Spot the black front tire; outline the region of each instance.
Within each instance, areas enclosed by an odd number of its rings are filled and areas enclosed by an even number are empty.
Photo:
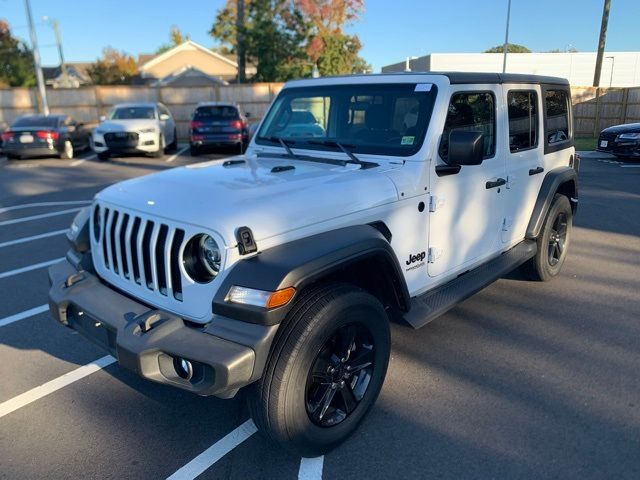
[[[201,152],[199,148],[194,146],[190,146],[190,155],[194,157],[197,156],[199,156]]]
[[[308,457],[323,455],[338,446],[352,434],[367,414],[377,398],[386,374],[390,353],[389,319],[382,304],[372,295],[354,286],[343,284],[331,284],[302,294],[293,307],[279,331],[263,376],[259,381],[251,385],[248,397],[249,409],[258,429],[270,439],[296,454]],[[341,342],[349,345],[345,359],[358,356],[357,351],[364,351],[372,361],[367,370],[346,378],[347,390],[334,393],[330,402],[339,402],[329,409],[338,420],[329,426],[318,424],[317,410],[310,411],[311,394],[310,379],[315,377],[318,360],[335,334],[355,326],[365,332],[372,345],[371,349],[353,347],[358,343]],[[346,398],[357,400],[349,414],[339,409],[349,411]],[[362,374],[366,374],[366,385],[353,397],[357,387],[362,385]],[[348,375],[343,364],[340,375]],[[344,380],[340,384],[342,389],[346,389]],[[362,361],[358,358],[353,358],[354,362]]]
[[[174,133],[173,140],[166,148],[165,151],[168,152],[173,152],[177,151],[178,146],[177,143],[177,129],[174,129]]]
[[[537,254],[523,265],[520,269],[528,280],[539,281],[547,281],[558,275],[565,261],[571,237],[573,215],[569,199],[564,195],[556,194],[546,218],[540,234],[537,239]]]
[[[97,154],[97,157],[99,161],[108,161],[110,157],[110,156],[109,152],[102,152]]]

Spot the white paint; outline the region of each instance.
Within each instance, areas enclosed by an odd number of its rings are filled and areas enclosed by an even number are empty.
[[[86,365],[80,367],[68,373],[15,397],[0,404],[0,418],[13,412],[29,404],[54,392],[106,367],[114,363],[116,360],[113,356],[108,355]]]
[[[258,430],[251,418],[214,444],[170,476],[167,480],[190,480],[195,478],[201,474],[223,457],[254,434]]]
[[[186,151],[186,150],[190,147],[186,146],[184,147],[176,152],[176,153],[167,159],[166,162],[169,163],[173,162],[177,157]]]
[[[36,215],[14,219],[2,221],[0,223],[0,227],[3,226],[11,225],[30,221],[57,216],[63,215],[79,211],[82,208],[74,208],[65,210],[43,214]]]
[[[41,207],[57,206],[72,205],[81,205],[91,203],[91,200],[80,200],[78,201],[65,201],[43,202],[31,203],[5,207],[0,208],[0,214],[5,212],[23,209]]]
[[[49,308],[47,304],[46,304],[10,316],[0,319],[0,327],[2,327],[21,320],[46,312]]]
[[[28,237],[25,237],[14,240],[4,242],[0,244],[0,248],[1,248],[28,242],[45,238],[47,238],[59,235],[66,233],[68,229],[64,229],[45,233]]]
[[[97,155],[94,153],[86,157],[79,158],[73,162],[69,164],[69,166],[74,167],[78,166],[84,163],[84,162],[93,160],[97,158]]]
[[[53,260],[32,265],[13,270],[0,273],[0,279],[8,278],[9,277],[28,272],[34,270],[47,267],[55,264],[65,259],[62,257]]]
[[[311,458],[301,458],[298,476],[298,480],[321,480],[323,471],[324,455],[319,457]]]
[[[640,165],[620,165],[621,168],[640,168]]]

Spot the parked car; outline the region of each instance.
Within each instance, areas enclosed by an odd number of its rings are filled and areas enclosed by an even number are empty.
[[[631,123],[629,124],[617,125],[604,129],[600,134],[598,139],[597,150],[603,152],[612,154],[619,158],[640,158],[640,123]]]
[[[165,151],[174,151],[177,147],[177,133],[175,121],[166,106],[161,103],[124,103],[115,105],[107,117],[101,118],[101,122],[93,133],[93,149],[97,154],[99,160],[107,160],[112,154],[149,154],[155,157],[161,157]]]
[[[2,153],[2,148],[3,140],[2,135],[9,127],[7,123],[3,121],[0,121],[0,153]]]
[[[28,115],[20,117],[12,123],[9,129],[2,134],[2,148],[8,159],[17,159],[30,157],[57,156],[63,159],[72,159],[76,152],[85,150],[89,148],[89,142],[90,132],[82,122],[78,122],[68,115]]]
[[[234,103],[216,102],[199,103],[194,111],[190,125],[190,154],[196,156],[203,152],[223,148],[234,148],[236,152],[244,153],[249,141],[249,132],[247,118],[242,112],[240,106]]]
[[[391,349],[389,321],[400,318],[415,329],[423,326],[495,280],[519,267],[527,280],[547,281],[559,275],[571,242],[573,217],[578,204],[578,163],[575,157],[569,83],[563,79],[528,75],[477,73],[422,74],[411,73],[289,81],[277,96],[244,155],[218,162],[174,169],[118,183],[97,194],[92,205],[78,214],[68,235],[72,246],[64,261],[50,267],[49,304],[55,319],[105,347],[121,365],[148,379],[198,394],[229,398],[247,386],[249,410],[258,428],[270,439],[304,456],[319,456],[336,447],[355,431],[374,403],[384,382]],[[287,137],[282,132],[299,131],[299,110],[308,111],[325,135]]]

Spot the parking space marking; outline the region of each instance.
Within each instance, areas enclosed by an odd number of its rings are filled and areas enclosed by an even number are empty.
[[[5,207],[0,207],[0,214],[15,210],[31,208],[42,207],[56,206],[75,205],[79,205],[91,203],[91,200],[81,200],[77,201],[62,201],[44,202],[40,202],[24,204]]]
[[[324,461],[324,455],[319,457],[309,458],[301,458],[298,476],[298,480],[322,480],[323,465]]]
[[[6,247],[19,244],[50,237],[60,235],[66,233],[68,229],[64,229],[45,233],[28,237],[24,237],[14,240],[0,243],[0,248]]]
[[[15,219],[0,221],[0,226],[4,226],[9,225],[31,221],[50,217],[63,215],[79,211],[82,208],[74,208],[60,211],[43,214],[36,215]]]
[[[65,259],[62,257],[53,260],[32,265],[9,271],[4,272],[0,272],[0,279],[2,279],[17,275],[23,273],[38,269],[47,267],[55,264]]]
[[[249,419],[240,426],[215,443],[169,477],[167,480],[190,480],[195,478],[201,474],[213,465],[219,460],[254,434],[258,430],[253,421]]]
[[[169,163],[173,162],[176,158],[186,151],[186,150],[190,147],[186,146],[184,147],[176,152],[176,153],[167,159],[166,162]]]
[[[640,165],[620,165],[621,168],[640,168]]]
[[[6,401],[0,404],[0,418],[13,412],[41,398],[104,368],[117,361],[114,357],[108,355],[95,361],[80,367],[68,373]]]
[[[48,304],[45,304],[20,313],[16,314],[0,319],[0,327],[2,327],[23,319],[29,318],[49,310]]]

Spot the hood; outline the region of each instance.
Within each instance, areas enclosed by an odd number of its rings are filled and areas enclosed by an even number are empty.
[[[100,123],[96,129],[103,133],[129,131],[127,132],[137,131],[143,129],[154,128],[158,128],[160,123],[155,119],[128,119],[126,120],[107,120]]]
[[[363,170],[356,165],[341,166],[282,158],[235,157],[231,160],[244,160],[244,162],[231,164],[219,160],[169,170],[115,184],[99,193],[96,198],[126,209],[138,211],[149,215],[216,231],[229,246],[235,244],[235,230],[243,225],[251,228],[257,241],[317,223],[399,200],[394,183],[383,173],[389,169],[384,166]],[[295,166],[293,170],[273,171],[274,167]]]
[[[621,133],[631,133],[640,132],[640,123],[630,123],[632,124],[627,124],[612,126],[607,128],[603,130],[603,132],[620,134]]]

